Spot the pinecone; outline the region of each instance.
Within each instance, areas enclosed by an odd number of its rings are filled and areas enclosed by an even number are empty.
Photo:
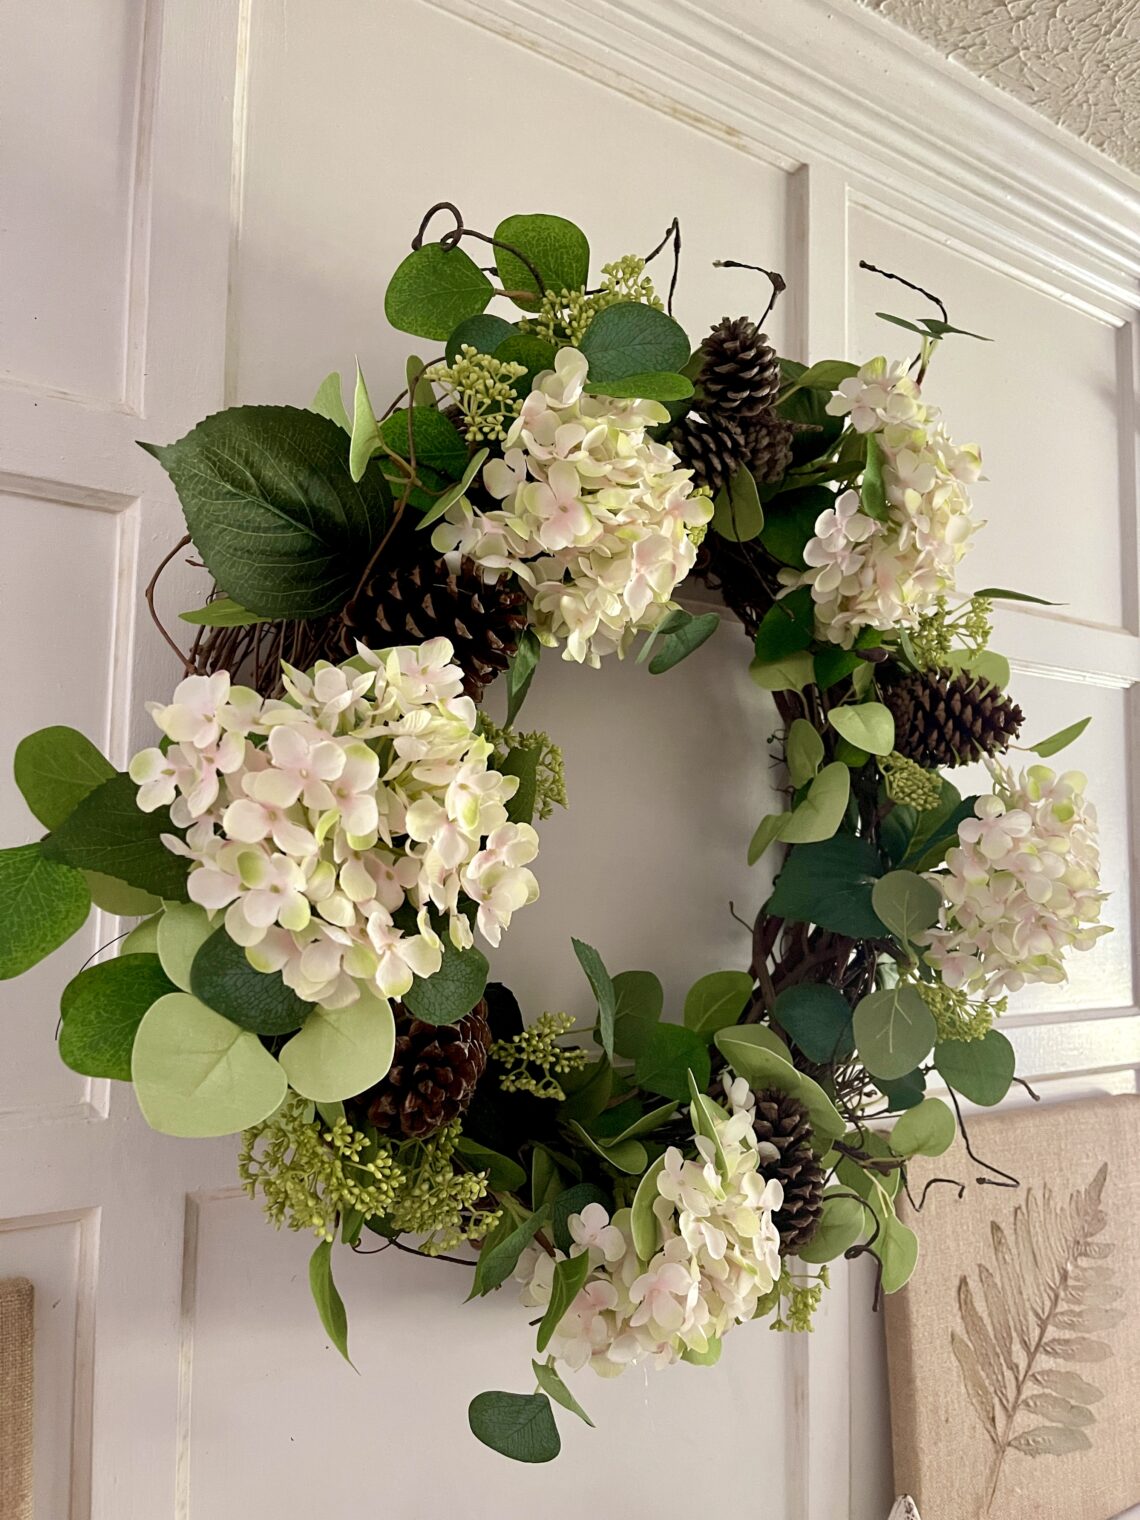
[[[755,419],[748,439],[749,449],[747,464],[756,481],[762,483],[773,483],[782,479],[791,464],[793,455],[792,447],[796,429],[770,408]]]
[[[773,1217],[781,1242],[781,1254],[790,1255],[808,1242],[814,1233],[821,1215],[824,1177],[821,1165],[811,1148],[811,1133],[808,1112],[798,1099],[777,1090],[755,1092],[756,1108],[753,1124],[756,1140],[774,1146],[779,1153],[778,1158],[764,1164],[765,1177],[780,1180],[784,1190],[783,1204]]]
[[[726,318],[714,327],[702,344],[704,359],[697,383],[710,411],[722,419],[733,418],[745,424],[757,418],[771,406],[780,385],[779,362],[774,349],[754,322],[746,317]]]
[[[402,553],[396,561],[382,564],[332,626],[330,643],[335,646],[325,657],[340,661],[354,654],[357,639],[375,648],[445,636],[453,643],[456,661],[464,671],[464,693],[479,701],[486,686],[508,667],[527,624],[526,596],[511,577],[489,584],[473,561],[465,558],[454,572],[428,543],[415,557]]]
[[[1020,708],[1000,689],[968,673],[942,668],[928,672],[904,674],[882,686],[882,699],[896,721],[895,751],[929,769],[962,765],[1005,751],[1018,734],[1024,718]]]
[[[706,419],[701,413],[691,412],[678,421],[668,440],[684,466],[692,469],[695,485],[708,487],[714,495],[724,486],[739,467],[748,461],[750,448],[749,440],[743,428],[731,419],[711,415]]]
[[[485,1003],[481,1002],[455,1025],[437,1026],[418,1021],[400,1004],[396,1004],[397,1036],[393,1064],[382,1082],[359,1100],[367,1109],[368,1119],[384,1134],[396,1139],[424,1139],[461,1115],[470,1103],[487,1064],[491,1035]]]

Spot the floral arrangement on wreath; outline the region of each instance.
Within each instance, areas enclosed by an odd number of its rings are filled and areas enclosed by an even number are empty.
[[[317,1234],[310,1281],[327,1334],[347,1357],[347,1319],[332,1277],[332,1246],[364,1239],[473,1266],[473,1298],[515,1279],[538,1318],[534,1393],[480,1393],[469,1412],[478,1439],[519,1461],[548,1461],[560,1448],[551,1400],[590,1423],[562,1371],[716,1363],[725,1334],[757,1318],[779,1329],[808,1329],[832,1259],[870,1253],[886,1293],[904,1286],[919,1244],[893,1207],[912,1157],[945,1151],[961,1121],[958,1098],[994,1105],[1014,1081],[1014,1050],[995,1025],[1011,990],[1065,979],[1065,959],[1102,935],[1096,821],[1082,775],[1002,759],[1022,728],[1005,661],[988,647],[995,589],[960,595],[956,570],[978,530],[968,492],[982,465],[977,447],[953,442],[923,383],[949,318],[886,318],[918,338],[912,363],[780,360],[756,321],[725,318],[696,349],[670,313],[681,243],[676,222],[650,259],[673,244],[673,278],[664,304],[639,257],[619,258],[592,284],[586,235],[554,215],[511,216],[490,236],[432,208],[386,290],[388,321],[443,350],[408,362],[406,390],[378,416],[358,371],[350,415],[334,374],[309,408],[240,406],[218,413],[155,454],[179,492],[189,544],[215,581],[187,650],[163,629],[184,670],[169,702],[148,703],[156,738],[119,773],[74,729],[46,728],[17,747],[15,777],[45,837],[0,854],[1,976],[21,974],[82,927],[91,906],[140,920],[109,957],[80,971],[63,991],[59,1055],[76,1072],[130,1082],[153,1128],[187,1138],[244,1132],[239,1172],[276,1224]],[[544,647],[589,667],[634,648],[658,675],[698,648],[720,621],[679,608],[676,589],[691,572],[719,590],[753,642],[752,676],[778,708],[787,805],[757,826],[748,860],[785,846],[774,889],[756,913],[750,965],[700,974],[673,1021],[652,971],[609,972],[595,948],[573,941],[598,1007],[590,1029],[559,1012],[520,1009],[484,956],[538,893],[536,821],[566,802],[560,753],[547,734],[519,732],[518,712]],[[944,773],[982,759],[991,789],[963,797]],[[502,675],[508,694],[505,728],[480,712],[483,690]],[[1046,758],[1082,731],[1081,722],[1032,748]],[[438,211],[455,222],[436,242],[426,232]],[[933,1072],[954,1104],[924,1094]],[[483,270],[463,243],[494,258]]]

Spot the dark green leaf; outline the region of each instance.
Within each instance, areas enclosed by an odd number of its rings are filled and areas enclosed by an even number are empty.
[[[887,322],[918,334],[924,337],[929,336],[924,328],[909,320],[896,315],[884,312],[876,312],[876,316]]]
[[[501,222],[494,233],[495,244],[504,244],[518,250],[537,271],[544,289],[556,293],[583,289],[589,278],[590,249],[586,236],[574,223],[561,217],[547,214],[514,215]],[[494,248],[494,260],[504,291],[529,293],[526,298],[513,297],[520,306],[529,309],[537,307],[540,288],[527,264],[501,245]]]
[[[493,357],[499,345],[507,339],[517,335],[517,328],[510,322],[499,316],[484,312],[465,319],[456,326],[447,339],[445,357],[449,364],[453,362],[463,346],[471,346],[479,352]]]
[[[933,1016],[916,988],[906,983],[870,993],[859,1002],[853,1013],[854,1034],[861,1061],[872,1075],[895,1080],[907,1074],[929,1055],[937,1035],[937,1028]]]
[[[645,1170],[648,1160],[647,1150],[637,1139],[608,1141],[595,1138],[578,1123],[570,1123],[571,1132],[590,1150],[614,1168],[629,1175],[639,1175]]]
[[[765,663],[781,660],[808,647],[814,637],[814,604],[811,588],[805,586],[774,602],[763,617],[755,637],[756,658]]]
[[[784,989],[776,998],[773,1011],[775,1020],[809,1059],[821,1064],[844,1060],[853,1050],[851,1007],[840,991],[832,985],[823,983],[801,983]]]
[[[872,905],[878,917],[904,947],[914,944],[917,935],[937,922],[942,904],[942,892],[931,882],[910,871],[896,870],[888,873],[876,882],[872,890]]]
[[[509,1214],[505,1214],[502,1222],[484,1244],[480,1251],[471,1292],[468,1299],[483,1296],[499,1287],[513,1272],[524,1249],[549,1219],[549,1210],[543,1206],[519,1223],[515,1223]]]
[[[533,630],[529,628],[523,633],[506,674],[506,684],[508,701],[505,725],[509,728],[514,724],[528,691],[540,658],[542,646]]]
[[[790,852],[766,907],[768,913],[795,921],[815,923],[822,928],[858,939],[882,938],[887,932],[871,906],[871,888],[882,871],[878,853],[870,842],[843,834],[824,842],[794,847]]]
[[[804,570],[803,548],[814,535],[816,521],[823,512],[834,505],[835,498],[832,492],[822,487],[812,486],[785,492],[768,500],[765,507],[765,522],[759,541],[769,553],[783,564]]]
[[[416,465],[424,464],[453,481],[460,478],[468,462],[469,448],[453,423],[434,408],[415,407],[412,414],[411,432],[414,440]],[[380,426],[380,435],[387,446],[402,458],[410,459],[408,411],[402,408],[388,416]]]
[[[386,290],[384,306],[386,319],[397,329],[431,339],[446,340],[462,320],[482,312],[493,295],[493,285],[463,249],[430,242],[409,254],[394,271]]]
[[[691,615],[678,608],[661,624],[661,645],[649,663],[649,672],[655,675],[664,673],[689,656],[717,631],[720,620],[719,615],[714,612],[698,615]],[[669,629],[665,631],[665,621],[670,623]]]
[[[197,950],[190,969],[190,991],[202,1002],[240,1027],[267,1036],[288,1034],[300,1028],[313,1007],[285,985],[279,972],[263,973],[251,966],[242,947],[232,940],[224,927],[219,927]]]
[[[450,508],[467,490],[472,481],[482,468],[489,455],[488,448],[481,448],[467,461],[460,479],[446,488],[424,513],[418,525],[418,530],[423,530],[445,515]]]
[[[641,374],[681,370],[690,356],[689,341],[682,328],[664,312],[638,302],[622,302],[603,309],[592,320],[579,345],[589,364],[589,380],[595,384]]]
[[[573,1243],[569,1230],[568,1221],[571,1215],[579,1214],[591,1203],[597,1202],[611,1210],[613,1201],[600,1187],[592,1183],[579,1183],[566,1190],[555,1199],[552,1209],[552,1232],[554,1245],[558,1250],[568,1253]]]
[[[545,1351],[558,1325],[583,1286],[590,1269],[589,1254],[584,1252],[576,1256],[567,1257],[556,1263],[549,1302],[538,1328],[536,1345],[540,1354]]]
[[[512,382],[512,387],[518,396],[525,397],[533,388],[535,379],[538,374],[553,368],[556,350],[552,344],[534,334],[523,334],[516,331],[500,343],[493,357],[526,366],[526,374]]]
[[[486,1446],[513,1460],[528,1463],[545,1463],[557,1457],[561,1449],[561,1441],[546,1393],[522,1394],[492,1391],[475,1396],[469,1407],[469,1423],[473,1434]]]
[[[634,970],[620,973],[613,977],[615,1000],[614,1046],[617,1055],[631,1060],[638,1055],[646,1040],[659,1021],[663,1010],[664,996],[660,981],[654,973]]]
[[[590,381],[584,387],[587,393],[606,395],[619,398],[631,397],[662,401],[679,401],[687,399],[693,394],[693,383],[681,374],[668,371],[632,375],[624,378],[598,382]]]
[[[815,683],[821,691],[826,691],[857,669],[861,663],[859,655],[852,650],[848,650],[832,645],[817,652],[814,657]]]
[[[802,387],[823,390],[830,396],[838,387],[842,381],[858,374],[858,366],[849,361],[839,360],[823,360],[812,365],[800,375],[795,383]]]
[[[372,461],[357,484],[351,476],[344,432],[333,422],[310,411],[287,407],[234,407],[209,417],[179,441],[167,446],[142,445],[165,467],[176,488],[194,546],[222,591],[250,612],[272,617],[315,617],[341,608],[385,531],[392,497],[378,462]]]
[[[880,844],[892,864],[900,862],[906,854],[913,838],[918,823],[919,815],[918,811],[912,807],[902,804],[895,804],[886,815],[880,826]]]
[[[616,1015],[616,996],[613,983],[596,949],[574,937],[572,944],[577,958],[589,981],[597,1002],[599,1039],[607,1058],[612,1061],[614,1054],[614,1030]]]
[[[939,338],[954,334],[958,335],[969,336],[980,341],[993,342],[991,338],[956,327],[943,320],[928,317],[922,319],[923,325],[931,336]]]
[[[560,1109],[560,1117],[568,1121],[588,1122],[601,1112],[610,1099],[614,1081],[614,1071],[608,1059],[603,1055],[599,1060],[578,1071],[561,1075],[560,1084],[568,1096]]]
[[[68,1067],[85,1075],[131,1081],[131,1051],[139,1024],[152,1003],[177,989],[163,971],[157,954],[127,954],[83,970],[65,986],[61,1001],[62,1028],[59,1040],[59,1056]]]
[[[962,799],[951,783],[943,781],[943,799],[938,809],[919,814],[914,836],[902,863],[905,868],[920,872],[934,869],[941,865],[949,849],[958,843],[958,829],[961,822],[974,816],[975,803],[979,800],[975,794]]]
[[[309,1274],[310,1288],[323,1326],[331,1342],[349,1364],[353,1365],[348,1354],[348,1330],[345,1306],[333,1280],[331,1262],[332,1243],[324,1239],[319,1243],[310,1259]]]
[[[518,789],[506,805],[508,818],[513,823],[532,823],[536,804],[538,764],[542,753],[541,743],[533,746],[517,746],[508,751],[507,755],[496,765],[501,774],[518,777],[519,782]]]
[[[1057,603],[1032,595],[1018,591],[994,587],[987,587],[972,593],[972,597],[1022,602],[1045,606],[1065,605]]]
[[[532,1360],[532,1365],[537,1381],[544,1392],[590,1427],[594,1429],[594,1423],[566,1386],[553,1365]]]
[[[888,520],[889,512],[883,477],[883,457],[882,448],[875,434],[868,434],[866,459],[861,489],[861,505],[863,513],[872,518],[884,522]]]
[[[638,1084],[643,1090],[682,1102],[688,1095],[688,1072],[692,1072],[701,1090],[707,1087],[711,1077],[711,1068],[706,1039],[687,1027],[659,1022],[645,1042],[635,1061],[635,1076]]]
[[[717,495],[710,527],[722,537],[732,542],[744,542],[753,540],[762,532],[765,519],[754,477],[746,467],[741,465],[735,471],[728,482]]]
[[[217,597],[200,608],[180,613],[180,619],[194,625],[209,627],[246,627],[273,621],[273,618],[251,613],[229,597]]]
[[[472,1171],[487,1172],[487,1185],[491,1192],[516,1192],[527,1184],[527,1173],[517,1161],[462,1135],[457,1142],[456,1149]]]
[[[446,932],[442,935],[443,955],[440,969],[430,977],[416,979],[402,1000],[416,1018],[431,1025],[446,1025],[455,1023],[471,1011],[483,996],[490,967],[484,954],[476,947],[458,951]]]
[[[84,870],[98,871],[170,901],[187,901],[186,884],[190,861],[171,852],[160,840],[163,833],[176,833],[165,810],[144,814],[136,804],[137,787],[127,774],[119,772],[90,792],[56,830],[43,841],[44,858]]]
[[[916,1069],[900,1078],[892,1080],[877,1077],[875,1085],[887,1100],[892,1110],[906,1110],[923,1101],[927,1081],[923,1071]]]
[[[795,1254],[800,1261],[810,1264],[822,1264],[838,1258],[859,1240],[871,1217],[858,1200],[847,1195],[825,1194],[820,1219],[815,1231],[806,1244],[796,1250]]]
[[[58,828],[84,798],[116,773],[114,768],[91,741],[74,728],[53,726],[34,732],[20,741],[16,748],[13,765],[15,781],[33,815],[48,829]]]
[[[981,1106],[993,1106],[1002,1100],[1011,1085],[1015,1068],[1015,1054],[1007,1036],[992,1028],[982,1040],[966,1041],[948,1040],[939,1042],[934,1049],[934,1065],[946,1084],[971,1102]]]

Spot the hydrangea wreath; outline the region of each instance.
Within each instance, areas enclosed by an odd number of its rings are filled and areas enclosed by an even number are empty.
[[[386,291],[388,321],[443,350],[408,362],[407,389],[378,417],[359,371],[349,413],[334,374],[309,409],[242,405],[207,418],[176,444],[147,447],[169,473],[183,506],[191,546],[215,582],[186,650],[163,629],[184,670],[169,702],[148,704],[157,738],[120,773],[74,729],[48,727],[19,744],[15,777],[45,837],[0,854],[1,976],[21,974],[81,928],[91,907],[140,919],[111,957],[80,971],[63,990],[59,1054],[73,1071],[131,1082],[148,1123],[178,1137],[244,1133],[240,1175],[276,1224],[317,1234],[310,1283],[328,1336],[347,1357],[347,1315],[332,1278],[332,1245],[378,1244],[465,1263],[477,1298],[515,1279],[538,1320],[534,1393],[479,1393],[469,1411],[475,1436],[513,1459],[545,1462],[560,1450],[551,1400],[590,1423],[561,1370],[716,1362],[726,1332],[758,1317],[778,1329],[808,1329],[833,1258],[872,1255],[885,1293],[901,1288],[916,1265],[918,1239],[894,1211],[910,1157],[944,1152],[961,1122],[959,1099],[992,1106],[1014,1081],[1014,1050],[993,1023],[1016,988],[1065,979],[1065,957],[1101,936],[1096,819],[1081,775],[1001,759],[1021,730],[1005,660],[988,648],[991,602],[1014,591],[957,592],[957,568],[979,528],[968,493],[981,468],[977,447],[953,443],[923,384],[949,318],[886,319],[911,333],[920,352],[910,363],[779,360],[757,322],[725,318],[695,351],[670,312],[681,248],[676,223],[650,257],[672,250],[672,281],[663,303],[640,257],[619,258],[592,284],[587,237],[554,215],[510,216],[489,238],[444,204],[430,211]],[[590,667],[633,651],[659,676],[714,633],[720,616],[678,607],[677,587],[694,572],[721,594],[752,640],[751,676],[778,708],[787,805],[758,823],[748,860],[780,843],[787,853],[753,927],[750,965],[701,971],[672,1020],[652,971],[610,972],[594,947],[573,942],[598,1008],[592,1028],[535,1008],[529,1023],[484,956],[538,893],[536,821],[566,801],[558,748],[516,722],[543,648]],[[963,797],[942,771],[982,759],[992,790]],[[509,703],[501,729],[477,705],[501,674]],[[1082,723],[1029,748],[1045,759],[1081,732]],[[455,221],[435,242],[426,233],[439,211]],[[924,1095],[934,1073],[951,1101]],[[486,271],[463,245],[492,250]]]

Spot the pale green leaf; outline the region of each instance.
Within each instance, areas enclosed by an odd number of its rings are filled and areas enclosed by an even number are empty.
[[[532,1366],[539,1386],[549,1397],[554,1399],[559,1405],[575,1415],[590,1427],[594,1429],[594,1423],[564,1383],[552,1362],[544,1363],[532,1360]]]
[[[227,628],[253,626],[273,621],[272,617],[254,614],[242,607],[230,597],[220,596],[208,602],[202,607],[178,614],[181,620],[196,626]]]
[[[722,1028],[736,1024],[750,1000],[754,983],[751,975],[745,971],[726,970],[706,974],[696,981],[686,994],[683,1017],[685,1026],[709,1038]]]
[[[766,815],[761,820],[754,833],[748,847],[747,860],[750,866],[758,862],[771,844],[781,838],[785,823],[792,815],[787,812]]]
[[[926,1098],[920,1103],[904,1112],[896,1122],[889,1137],[890,1148],[895,1154],[903,1156],[921,1155],[935,1157],[945,1152],[953,1142],[956,1131],[955,1117],[948,1105],[938,1098]]]
[[[332,372],[320,383],[309,409],[333,422],[347,433],[351,434],[352,426],[343,402],[342,378],[339,372]]]
[[[780,837],[783,842],[791,844],[809,844],[829,840],[835,835],[845,815],[850,795],[850,769],[839,760],[826,765],[813,780],[805,797],[788,817],[781,830]]]
[[[886,706],[876,701],[833,708],[828,714],[828,721],[832,728],[851,744],[870,754],[885,756],[891,753],[895,744],[895,727],[893,715]]]
[[[161,899],[112,877],[96,871],[83,871],[93,905],[110,915],[126,918],[143,917],[157,912],[162,906]]]
[[[917,935],[937,922],[942,904],[942,894],[936,885],[911,871],[895,869],[876,881],[872,889],[872,905],[877,916],[904,946],[914,944]]]
[[[350,445],[350,471],[353,482],[360,482],[372,457],[382,446],[381,436],[362,371],[357,362],[354,396],[354,411]]]
[[[755,479],[747,468],[741,464],[735,471],[727,484],[717,495],[710,527],[720,536],[732,542],[744,542],[753,540],[762,532],[765,520]]]
[[[94,744],[77,730],[63,726],[53,726],[33,732],[18,743],[13,758],[14,779],[33,815],[48,829],[56,829],[66,820],[83,799],[116,774],[115,769]]]
[[[1048,758],[1056,754],[1073,742],[1083,733],[1091,721],[1091,717],[1087,717],[1066,727],[1034,745],[1030,746],[1032,752],[1042,758]]]
[[[205,910],[196,904],[170,904],[159,921],[157,937],[157,951],[165,974],[178,989],[187,993],[191,991],[191,969],[199,949],[215,931],[216,925],[212,924]]]
[[[803,718],[795,718],[789,728],[786,745],[786,761],[792,785],[797,788],[803,786],[816,775],[824,759],[825,749],[822,738],[812,723]]]
[[[814,663],[810,652],[803,650],[776,661],[766,662],[752,661],[749,667],[750,676],[755,683],[764,689],[772,691],[794,690],[799,692],[814,682]]]
[[[349,1364],[353,1365],[348,1353],[348,1330],[345,1306],[332,1278],[331,1257],[332,1243],[324,1239],[319,1243],[310,1259],[309,1274],[310,1288],[323,1326],[331,1342]]]
[[[283,1046],[278,1057],[291,1086],[304,1097],[323,1102],[352,1097],[377,1083],[389,1072],[395,1048],[395,1021],[389,1002],[364,990],[356,1001],[341,1008],[314,1007],[299,1032]]]
[[[934,1044],[937,1030],[933,1016],[916,988],[906,983],[870,993],[857,1004],[853,1016],[855,1040],[862,1061],[872,1075],[893,1080],[908,1074],[926,1058]]]
[[[631,1209],[631,1235],[639,1260],[648,1264],[659,1248],[660,1238],[660,1226],[653,1207],[658,1195],[658,1179],[665,1166],[664,1153],[652,1163],[640,1180]]]

